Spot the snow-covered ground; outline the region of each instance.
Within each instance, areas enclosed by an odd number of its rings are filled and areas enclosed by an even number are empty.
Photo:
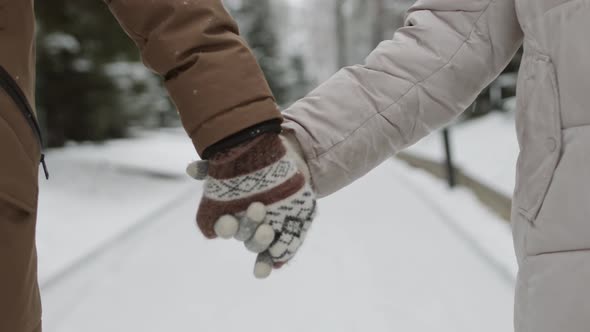
[[[515,182],[515,167],[519,151],[514,122],[514,112],[501,113],[495,112],[478,119],[454,125],[451,128],[450,135],[454,161],[464,172],[480,180],[487,185],[510,197],[512,196]],[[445,159],[442,134],[435,132],[407,150],[410,153],[433,160],[443,162]]]
[[[134,139],[111,142],[103,146],[76,146],[49,152],[52,180],[42,185],[38,240],[44,309],[45,332],[183,331],[353,331],[512,331],[513,286],[516,269],[512,253],[509,226],[479,204],[471,194],[463,190],[450,191],[439,181],[396,160],[388,161],[364,178],[336,194],[320,201],[320,213],[301,252],[290,265],[261,282],[252,277],[253,256],[233,241],[205,241],[194,226],[194,216],[202,185],[182,177],[186,162],[195,155],[188,141],[180,132],[163,132]]]
[[[192,187],[192,183],[184,175],[184,169],[191,158],[197,158],[194,149],[182,130],[171,130],[158,133],[140,134],[136,139],[114,140],[101,145],[89,144],[73,145],[66,148],[49,151],[46,158],[51,177],[50,181],[40,180],[39,219],[37,231],[41,285],[49,283],[62,272],[76,265],[78,261],[91,254],[109,241],[117,237],[123,232],[152,214],[165,204],[178,199],[179,195]]]

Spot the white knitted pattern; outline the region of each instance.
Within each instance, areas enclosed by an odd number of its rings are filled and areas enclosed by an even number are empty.
[[[277,234],[280,234],[269,248],[269,252],[274,262],[285,262],[294,256],[304,240],[305,236],[311,225],[316,213],[316,205],[315,196],[309,184],[306,184],[301,190],[286,199],[271,205],[267,205],[267,217],[265,222],[271,225]]]
[[[292,177],[297,173],[297,167],[294,161],[285,157],[271,165],[252,173],[228,179],[216,179],[208,176],[204,191],[204,196],[211,199],[219,201],[230,201],[244,198],[268,191],[282,184]]]

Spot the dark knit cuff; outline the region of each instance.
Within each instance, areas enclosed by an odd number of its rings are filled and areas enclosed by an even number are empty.
[[[281,133],[282,127],[281,128],[282,119],[275,119],[263,122],[245,129],[222,140],[206,148],[203,152],[201,157],[205,160],[211,159],[216,154],[222,152],[249,141],[265,133]]]

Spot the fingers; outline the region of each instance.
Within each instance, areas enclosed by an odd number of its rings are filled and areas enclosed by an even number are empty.
[[[254,276],[259,279],[264,279],[270,276],[273,269],[279,269],[287,263],[295,254],[301,245],[302,243],[302,238],[293,234],[282,233],[272,246],[258,255],[254,268]],[[265,227],[270,225],[261,225]]]
[[[271,255],[273,262],[278,263],[286,262],[294,256],[302,244],[305,233],[304,228],[299,222],[293,220],[291,225],[286,225],[283,232],[281,232],[278,238],[268,249],[269,254]]]
[[[259,254],[256,261],[254,268],[254,276],[259,279],[263,279],[268,277],[271,273],[273,268],[273,260],[269,252],[266,251]]]
[[[256,202],[249,205],[245,215],[240,222],[240,226],[235,238],[240,241],[245,241],[253,237],[254,234],[261,223],[263,222],[266,215],[266,207],[261,203]]]
[[[255,253],[259,253],[265,251],[273,241],[275,237],[275,232],[271,226],[263,223],[266,216],[266,208],[264,204],[256,202],[249,206],[244,216],[239,221],[234,217],[230,215],[223,216],[215,223],[214,228],[215,233],[221,238],[228,239],[233,237],[238,240],[243,242],[248,250]]]
[[[207,177],[208,173],[208,168],[209,164],[208,161],[198,160],[200,161],[196,161],[189,164],[186,169],[186,173],[193,178],[197,180],[203,180]]]
[[[244,242],[246,248],[250,251],[255,253],[259,253],[254,268],[254,274],[256,278],[261,279],[267,278],[271,273],[273,268],[279,268],[282,263],[277,263],[274,257],[284,256],[285,247],[284,244],[275,243],[271,248],[272,252],[268,249],[275,241],[276,233],[272,226],[264,223],[266,216],[266,206],[258,202],[250,204],[243,217],[239,220],[235,217],[231,215],[225,215],[218,219],[214,226],[214,230],[217,236],[226,239],[233,238]],[[291,239],[290,244],[295,240]],[[286,237],[281,234],[281,238]]]
[[[266,208],[264,204],[257,202],[250,204],[245,215],[240,224],[240,228],[235,237],[237,239],[244,242],[247,249],[255,253],[260,253],[267,249],[274,239],[275,233],[271,226],[263,223],[266,216]]]
[[[234,237],[238,231],[239,225],[238,220],[234,217],[230,215],[225,215],[220,218],[214,225],[214,230],[217,235],[222,238],[227,239]]]

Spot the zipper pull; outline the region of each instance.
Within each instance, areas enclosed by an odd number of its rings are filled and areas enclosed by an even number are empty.
[[[42,165],[44,172],[46,180],[50,179],[49,178],[49,175],[47,167],[45,160],[45,155],[43,154],[41,154],[41,157],[40,162]]]

